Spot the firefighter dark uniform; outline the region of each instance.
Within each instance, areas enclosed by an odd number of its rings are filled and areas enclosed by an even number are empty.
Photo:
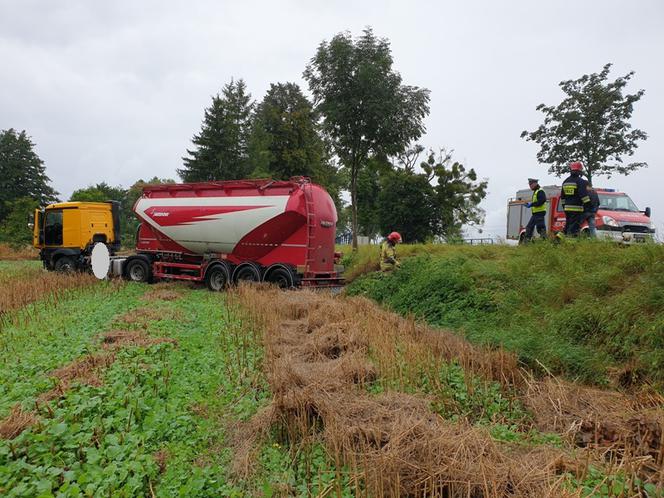
[[[546,238],[546,229],[545,216],[547,208],[546,203],[547,198],[545,193],[540,187],[537,179],[529,179],[529,183],[533,190],[532,201],[526,205],[531,208],[531,217],[526,226],[524,240],[527,241],[533,240],[532,239],[535,228],[541,238]]]
[[[581,225],[585,218],[584,212],[588,210],[590,202],[590,198],[587,191],[587,181],[580,176],[581,170],[580,163],[572,163],[570,167],[571,171],[571,175],[563,182],[561,193],[561,200],[566,217],[565,229],[564,230],[565,235],[577,236],[579,234]]]

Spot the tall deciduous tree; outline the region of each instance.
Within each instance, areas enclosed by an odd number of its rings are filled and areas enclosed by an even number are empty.
[[[452,153],[443,148],[436,152],[430,151],[426,160],[420,165],[429,182],[433,183],[436,197],[435,204],[439,209],[440,216],[436,230],[436,234],[447,238],[457,237],[461,235],[463,225],[481,224],[484,219],[484,211],[479,207],[482,200],[486,197],[488,184],[488,180],[478,180],[477,174],[473,168],[468,169],[462,164],[452,159]]]
[[[423,120],[429,113],[429,94],[428,90],[402,84],[402,77],[393,68],[393,61],[388,40],[376,37],[370,29],[366,29],[360,37],[354,40],[349,33],[339,33],[328,42],[322,42],[303,74],[308,83],[317,107],[323,118],[322,126],[343,166],[347,169],[351,199],[353,242],[353,249],[357,249],[357,236],[358,176],[372,155],[392,156],[400,153],[414,140],[420,137],[424,130]]]
[[[57,200],[57,193],[49,184],[50,180],[46,174],[44,164],[33,149],[34,144],[28,136],[25,131],[17,132],[12,128],[0,131],[0,223],[13,209],[12,203],[21,198],[30,198],[42,206]]]
[[[193,137],[192,141],[195,146],[193,150],[187,150],[188,156],[183,158],[184,167],[177,172],[183,180],[189,182],[239,179],[247,177],[252,170],[248,160],[248,142],[251,129],[251,118],[253,106],[251,95],[247,93],[245,81],[241,80],[229,82],[222,90],[222,94],[213,97],[211,106],[206,109],[201,131]]]
[[[434,188],[429,182],[426,175],[403,169],[395,169],[384,176],[378,198],[378,206],[377,213],[380,229],[383,235],[395,230],[401,234],[404,240],[410,243],[415,242],[424,242],[437,234],[441,214]]]
[[[566,96],[562,102],[556,106],[539,105],[537,109],[545,115],[544,123],[532,132],[523,131],[521,137],[537,143],[540,149],[536,156],[540,162],[549,165],[549,172],[560,176],[568,172],[567,166],[570,161],[583,161],[588,178],[598,175],[610,176],[616,173],[626,175],[639,168],[647,166],[645,162],[624,163],[622,158],[632,156],[637,147],[637,142],[647,138],[646,133],[638,129],[633,129],[629,121],[633,112],[633,105],[644,95],[644,90],[640,90],[633,94],[623,94],[624,89],[634,74],[633,71],[612,81],[608,81],[611,64],[606,64],[601,72],[583,76],[579,79],[563,81],[559,84]]]
[[[452,160],[452,154],[443,149],[438,152],[430,151],[425,161],[418,163],[418,158],[423,149],[420,145],[416,145],[398,158],[398,162],[389,169],[380,172],[380,186],[376,212],[381,232],[386,233],[393,230],[399,231],[407,242],[422,242],[436,237],[453,238],[460,237],[463,225],[482,223],[484,212],[479,206],[486,195],[487,180],[479,181],[474,169],[467,170],[461,163]]]

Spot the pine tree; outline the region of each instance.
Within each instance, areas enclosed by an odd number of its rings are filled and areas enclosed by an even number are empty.
[[[10,129],[0,131],[0,222],[2,222],[12,210],[14,202],[22,198],[30,198],[42,206],[57,200],[57,193],[49,184],[50,180],[46,174],[44,164],[33,149],[34,144],[24,130],[18,133],[11,127]]]
[[[187,182],[240,179],[247,177],[251,170],[248,158],[248,141],[251,128],[251,118],[253,106],[250,95],[246,90],[246,83],[241,79],[236,82],[232,81],[222,89],[222,94],[213,97],[211,106],[206,109],[201,132],[193,137],[192,141],[195,147],[192,151],[187,149],[188,157],[183,157],[184,165],[178,172],[181,178]]]

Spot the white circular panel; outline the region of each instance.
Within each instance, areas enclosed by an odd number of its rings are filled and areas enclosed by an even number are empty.
[[[107,246],[102,243],[97,243],[93,248],[91,255],[91,263],[93,274],[99,279],[103,279],[107,277],[110,266],[110,255]]]

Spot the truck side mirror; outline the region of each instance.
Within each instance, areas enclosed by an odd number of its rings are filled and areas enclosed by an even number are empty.
[[[651,209],[650,207],[646,207],[644,212],[645,216],[649,218],[651,215]]]
[[[34,214],[29,214],[27,218],[27,225],[30,230],[33,230],[34,226]]]

